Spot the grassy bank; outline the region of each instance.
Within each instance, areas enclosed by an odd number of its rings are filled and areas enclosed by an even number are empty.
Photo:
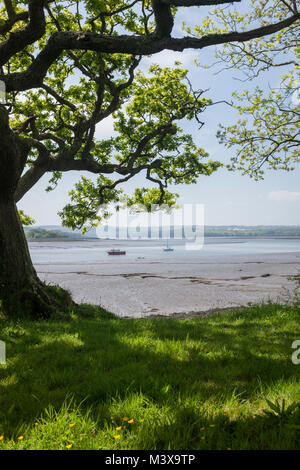
[[[0,319],[0,339],[7,343],[7,363],[0,366],[0,449],[255,449],[300,449],[300,409],[284,413],[272,412],[267,400],[272,402],[286,400],[287,405],[300,401],[300,365],[294,365],[291,360],[293,340],[300,339],[300,313],[298,307],[270,305],[254,306],[201,319],[119,319],[96,307],[83,306],[77,307],[66,322],[56,320],[35,322],[27,320],[11,321]]]

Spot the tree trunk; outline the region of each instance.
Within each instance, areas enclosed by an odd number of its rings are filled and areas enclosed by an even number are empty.
[[[14,200],[12,196],[6,198],[0,195],[0,259],[1,273],[4,277],[1,282],[10,286],[11,290],[17,292],[25,286],[37,281],[37,276],[31,261],[23,229],[19,218]]]
[[[60,288],[52,286],[46,286],[38,277],[31,260],[25,235],[19,217],[14,200],[12,196],[5,197],[0,193],[0,311],[2,310],[9,316],[32,316],[35,318],[46,318],[55,313],[60,313],[65,312],[66,307],[73,304],[69,293]]]
[[[55,311],[59,310],[62,305],[71,304],[70,295],[61,289],[47,286],[39,280],[31,260],[25,236],[15,203],[15,192],[26,161],[28,150],[22,140],[15,136],[9,125],[7,113],[0,104],[0,310],[9,315],[31,315],[35,317],[46,317]]]
[[[39,280],[31,260],[26,239],[24,233],[17,211],[13,196],[11,194],[5,198],[0,192],[0,298],[2,302],[2,308],[8,315],[13,314],[20,315],[18,314],[32,315],[36,317],[46,317],[52,313],[55,303],[50,301],[46,286]]]

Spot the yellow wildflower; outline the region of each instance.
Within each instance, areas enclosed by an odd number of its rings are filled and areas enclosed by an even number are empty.
[[[140,422],[144,422],[144,419],[140,419]]]
[[[116,435],[115,434],[114,439],[119,439],[120,437],[120,435]]]
[[[123,418],[124,421],[128,421],[130,419],[127,417],[123,417]]]
[[[4,436],[2,434],[0,437],[0,441],[4,439]]]
[[[24,436],[20,436],[19,435],[18,440],[23,440],[24,438]]]
[[[67,450],[68,449],[72,448],[72,444],[68,444],[70,445],[66,445]]]
[[[68,426],[72,427],[75,426],[75,423],[73,423]]]
[[[134,422],[134,419],[132,419],[127,422],[131,424]]]
[[[115,430],[120,431],[122,428],[122,426],[120,426],[115,428],[117,429]]]

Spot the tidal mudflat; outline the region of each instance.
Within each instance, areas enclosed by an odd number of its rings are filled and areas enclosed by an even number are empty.
[[[127,242],[100,240],[61,242],[35,242],[29,243],[31,254],[39,276],[48,283],[57,284],[70,290],[75,301],[100,305],[120,316],[141,317],[161,315],[182,316],[207,315],[212,310],[239,306],[268,300],[285,302],[292,294],[296,284],[289,278],[300,273],[300,239],[257,239],[253,240],[225,239],[209,239],[203,249],[194,251],[186,250],[182,243],[173,242],[174,252],[163,252],[163,242]],[[109,257],[106,251],[113,247],[121,247],[126,249],[126,256]]]

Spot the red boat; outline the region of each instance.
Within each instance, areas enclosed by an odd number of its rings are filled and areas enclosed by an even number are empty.
[[[126,255],[126,251],[118,249],[112,249],[107,252],[109,256],[110,255]]]

